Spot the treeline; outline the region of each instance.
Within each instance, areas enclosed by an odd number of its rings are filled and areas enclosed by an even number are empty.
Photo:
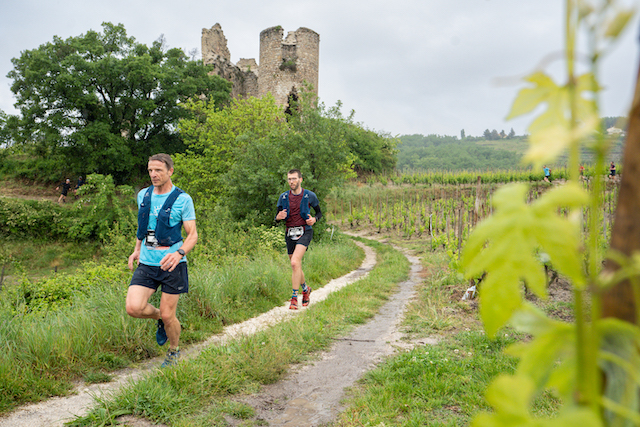
[[[601,120],[603,132],[612,127],[618,128],[626,131],[628,124],[628,118],[626,117],[614,116],[616,117],[603,117]]]
[[[453,136],[427,135],[405,135],[398,138],[402,141],[398,146],[397,169],[402,171],[407,169],[422,170],[449,170],[453,171],[464,170],[498,170],[516,169],[520,167],[520,155],[512,151],[481,146],[472,141],[461,140]]]
[[[202,192],[219,195],[235,185],[221,177],[232,171],[236,157],[247,161],[252,153],[263,152],[269,159],[277,152],[279,162],[266,163],[255,161],[247,166],[243,178],[258,181],[268,175],[280,174],[277,179],[281,183],[284,168],[298,167],[313,180],[335,168],[341,172],[332,176],[338,179],[353,173],[383,173],[395,169],[395,139],[363,128],[349,117],[342,116],[339,104],[328,109],[309,99],[304,109],[291,106],[292,115],[286,115],[270,101],[245,100],[247,107],[231,99],[231,84],[219,76],[211,75],[212,67],[191,59],[180,48],[167,49],[162,37],[149,47],[128,36],[122,24],[103,23],[102,32],[92,31],[64,40],[56,36],[53,41],[23,52],[12,60],[14,68],[8,75],[13,81],[11,89],[15,95],[19,115],[8,115],[0,110],[0,176],[44,182],[59,182],[69,177],[97,174],[112,176],[115,184],[144,185],[147,180],[147,158],[154,153],[165,152],[190,165],[203,156],[214,161],[213,169],[205,167],[208,177],[200,177],[201,170],[190,170],[198,183],[185,182]],[[306,157],[283,155],[282,149],[304,153]],[[251,108],[252,123],[237,114],[239,110],[245,113]],[[224,127],[219,130],[209,129],[211,119]],[[214,134],[218,140],[205,140]],[[267,113],[269,120],[259,116]]]

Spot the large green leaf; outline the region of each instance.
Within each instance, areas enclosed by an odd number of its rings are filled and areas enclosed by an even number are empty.
[[[470,237],[463,253],[462,266],[469,278],[487,272],[486,278],[480,289],[480,313],[488,335],[493,337],[498,329],[506,324],[522,301],[521,291],[522,281],[538,296],[546,298],[546,279],[544,267],[537,259],[538,252],[542,250],[549,254],[552,263],[557,269],[570,277],[578,283],[584,283],[580,262],[579,241],[576,223],[557,213],[561,207],[576,207],[587,202],[587,195],[572,185],[563,186],[548,192],[530,206],[525,203],[527,188],[525,184],[510,184],[497,191],[494,198],[495,213],[480,224]]]
[[[522,308],[513,317],[512,325],[522,332],[534,335],[534,339],[529,341],[515,344],[507,348],[507,353],[520,358],[517,372],[530,378],[534,381],[537,390],[541,390],[546,387],[551,374],[558,367],[557,363],[561,356],[569,356],[569,359],[573,360],[572,356],[575,352],[576,333],[574,325],[550,319],[532,304],[525,303]],[[575,365],[570,365],[574,374],[569,380],[571,384],[575,384]],[[567,358],[563,357],[566,363]]]
[[[592,95],[601,89],[592,73],[586,73],[577,77],[574,84],[559,85],[554,82],[552,78],[543,72],[537,71],[524,78],[532,86],[521,89],[513,104],[507,119],[511,119],[532,112],[541,105],[546,105],[546,109],[532,121],[528,129],[530,133],[530,147],[522,160],[533,163],[537,166],[555,159],[574,142],[594,130],[598,123],[596,111],[596,105]],[[572,97],[574,90],[577,96]]]
[[[558,415],[551,419],[534,418],[530,415],[529,408],[531,402],[535,396],[535,387],[532,380],[526,376],[522,375],[509,376],[503,374],[496,378],[487,389],[486,400],[494,409],[493,413],[483,412],[476,415],[471,423],[471,427],[505,427],[509,426],[532,427],[565,427],[569,426],[582,427],[601,427],[602,423],[599,415],[588,408],[572,405],[565,406]]]

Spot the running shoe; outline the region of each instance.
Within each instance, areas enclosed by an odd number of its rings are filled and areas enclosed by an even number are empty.
[[[302,297],[303,295],[302,302],[302,306],[308,306],[310,302],[310,295],[312,291],[311,287],[308,287],[306,292],[304,291],[303,290]]]
[[[159,319],[157,325],[156,338],[158,345],[162,346],[166,343],[168,339],[164,326],[162,319]]]
[[[179,349],[173,350],[169,349],[166,354],[165,361],[161,364],[161,368],[169,367],[177,365],[180,353]]]
[[[293,310],[297,310],[298,308],[298,301],[297,297],[292,297],[291,301],[290,302],[290,306],[289,308]]]

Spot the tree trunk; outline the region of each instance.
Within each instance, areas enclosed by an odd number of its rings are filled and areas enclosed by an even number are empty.
[[[629,115],[629,121],[627,137],[624,155],[621,181],[617,207],[614,220],[610,245],[611,249],[628,256],[635,252],[640,250],[640,70],[639,70],[634,97]],[[604,291],[602,297],[602,311],[603,317],[613,317],[625,320],[631,323],[638,324],[637,307],[635,308],[633,290],[630,282],[626,280]],[[612,260],[606,260],[605,271],[615,271],[620,267]]]

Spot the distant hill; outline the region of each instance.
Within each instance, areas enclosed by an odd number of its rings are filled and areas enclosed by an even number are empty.
[[[481,170],[522,169],[521,159],[529,146],[526,136],[518,136],[509,139],[487,140],[476,138],[470,138],[461,140],[454,136],[428,135],[413,134],[400,136],[398,145],[397,170]],[[624,145],[624,138],[620,138],[614,142],[607,162],[611,160],[621,164]],[[585,164],[590,164],[595,161],[591,152],[583,147],[581,158]],[[566,165],[569,157],[565,154],[561,156],[553,166],[557,167]]]
[[[398,151],[397,170],[476,170],[509,169],[519,168],[520,159],[526,147],[526,142],[518,141],[518,138],[509,140],[491,141],[461,140],[456,137],[449,136],[431,135],[425,136],[416,134],[399,136],[401,143],[396,147]]]

